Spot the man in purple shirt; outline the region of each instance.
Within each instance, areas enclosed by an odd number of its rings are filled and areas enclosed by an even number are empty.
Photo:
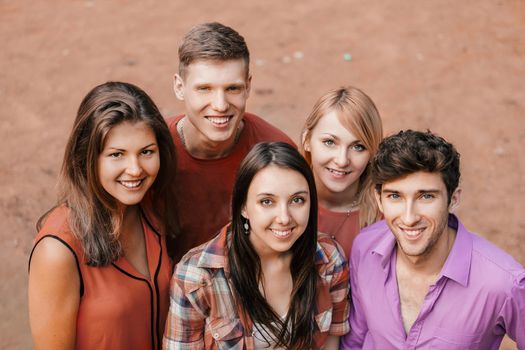
[[[385,219],[363,230],[354,242],[350,260],[350,273],[353,305],[350,316],[351,332],[342,340],[341,349],[497,349],[506,333],[516,341],[519,349],[525,349],[525,269],[510,256],[486,240],[468,231],[452,212],[458,207],[461,191],[458,185],[460,176],[459,155],[452,144],[429,132],[419,132],[408,130],[386,138],[381,144],[372,164],[372,175],[376,188],[376,199]]]

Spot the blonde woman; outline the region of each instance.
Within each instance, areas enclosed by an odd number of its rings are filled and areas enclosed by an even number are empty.
[[[338,241],[348,256],[354,238],[362,227],[372,224],[381,217],[374,200],[370,180],[369,161],[377,150],[383,134],[381,119],[373,100],[358,88],[348,86],[329,91],[318,100],[307,119],[302,132],[302,150],[314,173],[317,188],[319,204],[319,231],[328,234]]]

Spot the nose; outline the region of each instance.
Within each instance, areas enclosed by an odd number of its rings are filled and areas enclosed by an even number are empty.
[[[212,102],[212,107],[215,111],[220,112],[225,112],[228,108],[229,105],[227,101],[225,92],[221,90],[219,90],[214,94]]]
[[[282,225],[288,225],[291,220],[288,205],[284,203],[279,207],[279,212],[276,219],[277,222]]]
[[[129,158],[126,170],[126,173],[132,176],[136,177],[142,174],[142,168],[140,162],[138,158],[134,156],[133,156]]]
[[[416,224],[420,219],[420,218],[417,211],[416,205],[411,201],[410,201],[406,203],[403,215],[403,224],[408,226],[412,226]]]
[[[348,153],[348,149],[345,147],[340,147],[340,150],[339,148],[338,153],[335,159],[335,164],[339,167],[343,168],[347,166],[348,166],[349,162]]]

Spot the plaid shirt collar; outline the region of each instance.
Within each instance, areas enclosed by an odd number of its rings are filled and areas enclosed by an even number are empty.
[[[231,223],[226,224],[216,236],[205,244],[203,251],[199,260],[197,266],[201,268],[224,269],[226,275],[229,275],[228,256],[227,258],[229,242],[231,239]],[[316,247],[315,262],[316,265],[324,264],[328,264],[330,260],[317,241]]]

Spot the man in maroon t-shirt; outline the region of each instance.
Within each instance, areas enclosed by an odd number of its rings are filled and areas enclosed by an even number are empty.
[[[254,144],[264,141],[284,141],[294,145],[293,141],[282,132],[257,116],[245,112],[246,103],[251,88],[251,76],[249,70],[249,52],[243,37],[231,28],[218,23],[206,23],[196,26],[188,32],[179,48],[179,70],[174,79],[174,88],[176,96],[185,103],[186,114],[167,119],[177,150],[177,171],[175,183],[177,193],[178,215],[181,226],[181,233],[177,241],[177,261],[190,249],[210,239],[230,220],[230,199],[237,169],[241,161]]]

